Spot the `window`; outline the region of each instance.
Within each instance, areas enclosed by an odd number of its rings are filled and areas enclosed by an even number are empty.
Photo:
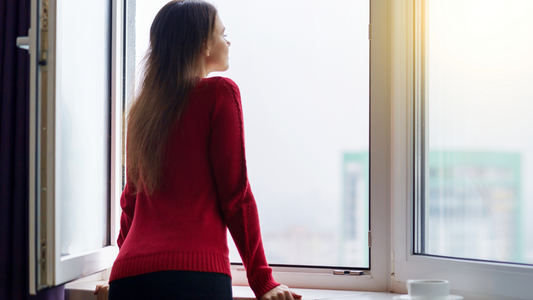
[[[369,270],[362,276],[334,276],[331,269],[276,267],[274,275],[278,281],[297,287],[405,292],[401,285],[411,278],[449,278],[453,292],[475,298],[530,298],[533,293],[531,256],[531,221],[524,215],[531,207],[529,141],[530,121],[527,117],[529,89],[531,40],[528,34],[531,10],[529,1],[449,1],[413,0],[376,1],[370,0],[370,89],[368,162],[371,236]],[[70,249],[61,256],[61,228],[71,225],[51,218],[60,210],[52,200],[52,192],[41,179],[55,179],[54,167],[61,176],[62,157],[52,150],[61,139],[54,140],[53,132],[68,129],[60,115],[57,124],[53,118],[56,104],[67,91],[57,76],[66,66],[56,65],[67,56],[54,60],[59,52],[75,48],[78,44],[60,45],[62,31],[56,33],[57,25],[70,19],[59,20],[63,14],[78,14],[66,11],[71,4],[43,1],[32,1],[32,29],[30,43],[32,81],[30,169],[30,209],[36,213],[29,223],[34,239],[30,239],[31,286],[34,290],[58,284],[110,266],[114,257],[117,225],[115,216],[121,211],[118,203],[122,182],[121,113],[126,106],[122,101],[124,76],[126,100],[131,96],[134,80],[135,52],[130,45],[123,49],[123,29],[129,38],[136,33],[130,22],[135,1],[94,2],[94,9],[111,23],[99,28],[104,36],[108,34],[112,42],[99,48],[111,53],[94,64],[109,74],[109,84],[101,83],[101,94],[110,94],[110,116],[99,125],[109,122],[111,140],[95,138],[110,154],[98,160],[101,167],[108,158],[110,185],[106,187],[110,200],[108,213],[99,209],[109,228],[105,241],[83,249]],[[362,194],[359,180],[366,172],[359,162],[366,160],[364,149],[359,153],[345,153],[338,157],[342,165],[337,176],[343,176],[347,207],[357,207],[356,195]],[[48,50],[41,42],[45,7],[48,13],[49,31]],[[235,284],[246,284],[245,275],[236,266],[232,277]],[[39,66],[42,50],[47,50],[47,67]],[[224,18],[224,5],[220,3],[221,15],[229,30],[231,18]],[[350,210],[345,215],[346,221],[360,218]],[[470,238],[478,239],[485,247],[467,244]],[[495,67],[512,68],[496,74],[488,71]],[[357,236],[358,232],[346,226],[346,236]],[[463,237],[453,244],[448,241],[457,235],[457,228]],[[248,153],[253,157],[251,135],[248,139]],[[250,119],[254,109],[246,106],[246,118]],[[453,9],[453,20],[449,20],[449,9]],[[252,185],[257,181],[250,169]],[[129,19],[123,20],[124,7]],[[501,138],[501,142],[494,143],[494,137]],[[262,193],[253,187],[257,197]],[[59,183],[69,179],[58,177]],[[449,73],[459,67],[461,72]],[[496,235],[508,233],[502,239]],[[234,44],[231,51],[238,51]]]
[[[31,64],[30,87],[30,185],[29,189],[30,207],[30,292],[34,293],[40,289],[61,284],[104,269],[110,266],[118,251],[114,232],[116,207],[109,204],[115,202],[120,192],[121,174],[120,169],[120,127],[122,99],[119,71],[121,62],[116,59],[121,51],[119,35],[116,30],[119,17],[116,2],[96,1],[82,4],[70,1],[32,1],[30,41],[30,58]],[[82,6],[84,14],[78,14]]]
[[[230,49],[230,67],[229,72],[217,75],[232,77],[240,85],[244,111],[248,170],[250,180],[259,209],[264,245],[269,264],[277,265],[338,266],[365,269],[369,268],[368,233],[369,229],[368,194],[369,101],[368,93],[369,63],[368,25],[369,21],[369,0],[338,1],[333,5],[326,5],[321,1],[284,1],[277,4],[270,2],[249,2],[245,4],[219,0],[214,2],[218,8],[232,45]],[[238,252],[233,248],[231,261],[240,262]]]
[[[119,199],[123,184],[122,158],[124,149],[123,112],[134,91],[135,75],[135,57],[143,54],[135,50],[131,42],[136,30],[132,23],[135,13],[136,1],[123,1],[95,2],[81,11],[91,10],[95,14],[80,15],[75,3],[40,1],[32,2],[32,30],[30,34],[31,84],[30,209],[34,215],[30,218],[30,290],[34,292],[45,287],[57,285],[111,266],[117,251],[115,244],[118,227]],[[318,174],[317,180],[325,179],[332,190],[321,191],[322,195],[331,193],[337,201],[345,201],[346,207],[354,208],[342,217],[341,208],[320,204],[318,208],[334,214],[332,220],[319,216],[329,232],[319,255],[315,254],[309,259],[292,263],[323,266],[328,264],[366,269],[364,276],[335,276],[332,269],[278,267],[275,271],[275,279],[290,285],[301,287],[371,290],[382,291],[387,289],[388,225],[388,205],[389,143],[388,139],[389,117],[387,108],[389,104],[389,60],[388,31],[389,7],[386,2],[374,1],[357,1],[342,4],[362,19],[358,26],[351,22],[351,13],[333,21],[344,27],[357,26],[356,34],[366,42],[368,15],[370,9],[373,38],[370,43],[370,56],[371,76],[368,80],[368,47],[361,48],[365,54],[351,61],[352,66],[363,64],[360,70],[343,69],[343,77],[332,81],[331,73],[315,75],[333,87],[335,99],[330,100],[332,108],[352,127],[360,126],[359,138],[348,137],[345,145],[342,139],[351,131],[339,122],[327,130],[343,132],[342,136],[328,136],[327,131],[312,122],[305,124],[320,133],[321,143],[310,140],[303,143],[304,147],[326,146],[305,160],[307,153],[294,154],[303,169],[322,165],[337,182]],[[94,197],[101,217],[92,229],[97,233],[92,244],[72,244],[65,239],[65,229],[77,227],[72,223],[80,220],[66,213],[64,220],[59,217],[64,209],[66,188],[75,186],[69,180],[81,182],[89,177],[86,172],[88,157],[73,150],[70,158],[60,155],[59,147],[68,130],[87,130],[83,123],[75,126],[65,126],[65,120],[76,121],[78,117],[70,113],[71,105],[78,104],[77,110],[84,111],[80,91],[97,93],[92,96],[101,108],[92,116],[99,120],[91,143],[98,148],[98,161],[91,161],[100,169],[94,172],[96,188]],[[314,26],[312,31],[306,31],[304,36],[316,41],[331,39],[340,48],[328,50],[351,54],[354,36],[347,36],[307,20]],[[347,90],[346,98],[335,89],[358,81],[370,84],[371,104],[359,118],[354,118],[354,91]],[[363,243],[345,244],[349,255],[338,253],[328,257],[329,249],[340,248],[340,231],[353,240],[358,239]],[[86,70],[78,54],[94,47],[98,49],[99,58]],[[339,63],[336,56],[310,58],[318,65],[331,69],[331,64]],[[68,89],[74,86],[83,87],[85,78],[97,81],[98,89]],[[244,275],[236,266],[233,276],[235,284],[246,283]],[[339,219],[356,220],[358,227],[340,227]],[[322,150],[327,154],[332,165],[315,160]],[[98,35],[93,35],[91,24],[95,15],[99,17]],[[80,158],[79,169],[69,170],[73,156]],[[352,104],[350,111],[343,111],[337,106],[344,105],[341,100]],[[91,38],[91,47],[81,44],[80,36]],[[301,121],[312,119],[293,107],[291,111],[301,114]],[[291,263],[290,259],[269,257],[279,263]],[[326,87],[316,88],[326,96],[331,94]],[[363,96],[360,105],[368,105],[368,96]],[[365,239],[367,229],[372,229],[373,237]],[[84,71],[98,69],[92,78]],[[305,220],[309,226],[315,226],[315,219]],[[362,95],[368,91],[364,83],[360,88]],[[329,7],[326,11],[331,16],[336,7]],[[308,245],[317,237],[311,236],[304,246]],[[364,205],[371,206],[370,218]],[[342,256],[351,261],[343,264]],[[260,177],[260,172],[251,171],[255,176]],[[354,9],[353,5],[361,5],[362,9]],[[303,91],[309,88],[300,82]],[[333,140],[337,146],[326,145]],[[65,170],[75,175],[60,177],[67,174]],[[91,222],[81,222],[82,228]],[[302,52],[307,49],[296,44]],[[369,205],[365,197],[373,199]],[[312,191],[303,196],[314,196]],[[102,180],[102,172],[108,180]],[[319,108],[319,103],[310,103]],[[355,61],[362,58],[364,63]]]
[[[393,73],[395,83],[393,95],[394,134],[393,154],[394,255],[394,281],[403,281],[412,278],[440,278],[450,280],[452,289],[464,295],[479,297],[508,297],[524,299],[531,296],[532,290],[528,284],[533,278],[527,235],[532,227],[524,218],[525,209],[531,205],[529,187],[523,186],[530,170],[528,158],[533,146],[522,136],[527,136],[531,127],[529,118],[521,112],[528,109],[530,93],[526,80],[532,75],[529,70],[531,39],[527,33],[529,19],[525,16],[533,10],[529,1],[444,1],[419,0],[394,2]]]
[[[259,209],[264,247],[270,265],[329,266],[369,269],[368,233],[369,229],[369,173],[368,164],[369,132],[369,44],[368,34],[369,0],[339,1],[334,5],[323,5],[323,1],[283,1],[283,9],[271,2],[236,2],[219,0],[215,2],[230,41],[230,70],[210,75],[231,77],[240,87],[244,112],[248,174]],[[135,34],[136,65],[139,67],[148,47],[149,30],[156,13],[168,0],[156,2],[136,1]],[[228,235],[231,262],[242,262],[230,235]]]
[[[341,1],[331,5],[316,1],[250,2],[221,1],[211,1],[216,5],[231,43],[229,71],[211,76],[229,76],[239,84],[243,101],[247,152],[248,174],[259,209],[265,249],[269,263],[276,267],[275,276],[296,276],[293,271],[319,275],[315,279],[298,285],[312,287],[327,286],[323,279],[325,275],[333,275],[333,268],[368,270],[371,266],[369,242],[369,198],[371,194],[369,152],[370,143],[369,70],[370,63],[368,31],[370,0]],[[135,71],[137,75],[148,45],[149,29],[154,16],[166,2],[128,1],[129,32],[126,44],[131,45],[125,51],[135,51]],[[231,262],[240,262],[240,258],[229,236]],[[234,282],[239,283],[241,269],[235,264]],[[347,287],[356,279],[336,279]],[[377,161],[383,161],[377,153],[373,158]],[[382,8],[376,4],[376,17]],[[376,146],[380,138],[374,138]]]
[[[274,275],[278,281],[294,286],[303,287],[387,291],[391,285],[389,280],[391,272],[390,253],[391,246],[403,245],[403,240],[412,240],[406,237],[402,239],[396,235],[407,234],[398,229],[397,223],[411,224],[406,221],[406,208],[403,214],[398,214],[397,208],[406,205],[396,201],[396,197],[402,193],[407,194],[410,185],[402,185],[398,182],[406,179],[404,172],[407,168],[398,165],[398,154],[406,161],[410,162],[413,149],[398,147],[397,143],[410,137],[398,137],[397,131],[391,138],[391,127],[405,135],[409,133],[407,118],[400,118],[396,110],[400,109],[406,98],[397,97],[396,90],[404,85],[402,81],[408,79],[407,65],[412,63],[406,49],[397,47],[398,33],[403,29],[405,35],[407,20],[412,14],[403,1],[370,1],[370,77],[369,81],[370,91],[369,119],[370,125],[368,154],[361,148],[359,153],[341,153],[338,157],[340,164],[337,176],[342,178],[346,188],[346,203],[352,207],[362,202],[353,201],[362,191],[358,178],[365,177],[364,164],[358,163],[368,155],[369,181],[368,193],[370,198],[370,226],[371,232],[369,270],[362,276],[334,276],[331,269],[276,267]],[[116,236],[117,225],[115,215],[120,212],[118,201],[121,190],[122,175],[120,158],[123,144],[117,139],[121,134],[122,110],[127,106],[122,101],[122,85],[127,99],[131,97],[135,79],[133,70],[135,66],[133,57],[142,55],[141,51],[134,52],[129,38],[125,43],[123,50],[122,31],[130,37],[135,34],[135,27],[131,26],[131,17],[134,13],[135,1],[111,1],[111,6],[110,83],[111,104],[110,129],[111,134],[110,151],[110,169],[111,175],[109,217],[109,241],[104,249],[112,251]],[[93,259],[94,265],[106,267],[110,266],[113,255],[101,256],[98,249],[84,257]],[[32,256],[35,271],[41,254],[38,239],[32,241],[35,247]],[[33,2],[32,28],[40,28],[36,25],[41,18],[37,12],[42,10],[43,6],[37,7]],[[233,276],[235,284],[243,284],[247,280],[237,266]],[[87,274],[87,269],[79,271],[70,266],[65,269],[71,271],[71,279]],[[406,269],[397,268],[395,280],[403,280],[413,273],[405,273]],[[394,224],[390,220],[390,197],[394,198]],[[40,287],[60,283],[51,279],[41,283]],[[391,266],[399,266],[402,262],[396,250],[395,263]],[[33,70],[37,69],[37,52],[32,57]],[[391,225],[395,225],[394,240],[389,240]],[[348,226],[345,230],[347,235],[359,235]],[[346,213],[345,218],[361,219],[351,212]],[[38,30],[32,32],[34,44],[38,41]],[[130,18],[122,21],[123,7],[126,6],[125,12]],[[250,118],[252,108],[246,108],[246,118]],[[46,253],[48,257],[54,257],[54,252],[49,249]],[[390,186],[401,193],[390,193]],[[228,22],[230,18],[224,18],[224,11],[220,10],[224,21]],[[394,41],[394,52],[391,52],[391,41]],[[50,238],[55,234],[51,231],[46,231]],[[49,12],[53,13],[55,8],[51,4]],[[39,81],[33,81],[34,89]],[[39,223],[39,215],[33,221]],[[391,20],[391,12],[396,17]],[[256,180],[251,177],[253,186]],[[50,267],[46,272],[53,273]],[[34,223],[31,228],[39,227]],[[408,268],[409,272],[417,268]],[[234,33],[230,32],[230,40]],[[121,59],[125,54],[125,62]],[[394,162],[391,166],[391,156]],[[402,12],[401,5],[405,6]],[[252,143],[249,137],[248,144]]]

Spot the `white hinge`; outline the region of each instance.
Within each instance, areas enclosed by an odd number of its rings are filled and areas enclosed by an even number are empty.
[[[346,275],[359,276],[364,275],[364,273],[363,271],[353,270],[334,270],[333,273],[335,275]]]
[[[371,231],[368,231],[368,247],[372,247],[372,240]]]

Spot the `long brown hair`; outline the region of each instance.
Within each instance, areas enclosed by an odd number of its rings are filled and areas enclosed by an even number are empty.
[[[211,37],[214,28],[217,11],[213,5],[199,0],[180,0],[168,2],[157,14],[150,29],[150,45],[144,61],[145,68],[139,93],[131,107],[128,118],[127,145],[127,179],[134,192],[144,191],[149,194],[161,187],[164,152],[173,124],[179,120],[188,104],[188,97],[197,82],[196,76],[199,66],[199,58],[207,42]]]

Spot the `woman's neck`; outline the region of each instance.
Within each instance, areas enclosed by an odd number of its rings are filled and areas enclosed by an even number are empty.
[[[200,78],[206,78],[209,74],[210,72],[207,70],[206,65],[205,58],[201,57],[200,59],[200,63],[199,61],[197,70],[196,75],[196,76]]]

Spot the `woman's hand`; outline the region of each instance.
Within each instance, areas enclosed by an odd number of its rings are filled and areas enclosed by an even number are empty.
[[[261,296],[260,300],[289,300],[300,299],[303,297],[302,296],[291,291],[288,287],[284,285],[281,285],[274,288],[266,293],[262,296]]]
[[[94,294],[95,295],[97,295],[97,299],[100,300],[108,300],[109,285],[107,282],[104,284],[98,284],[95,289]]]

